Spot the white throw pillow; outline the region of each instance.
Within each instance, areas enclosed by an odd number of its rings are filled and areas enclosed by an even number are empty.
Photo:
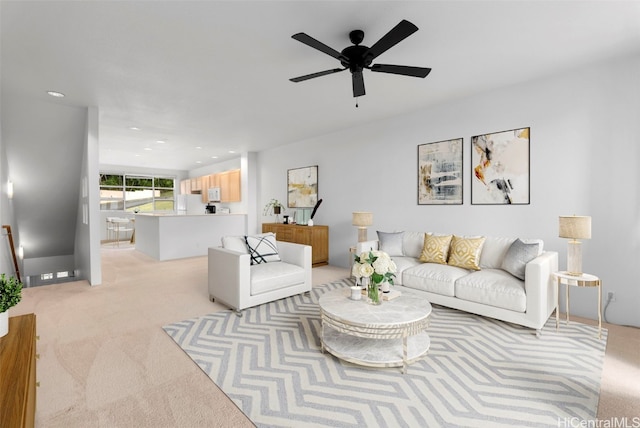
[[[244,236],[223,236],[221,239],[222,247],[226,249],[244,254],[249,254]]]
[[[251,257],[251,265],[272,262],[279,262],[281,259],[278,252],[275,234],[271,233],[268,233],[256,236],[245,236],[246,246]]]

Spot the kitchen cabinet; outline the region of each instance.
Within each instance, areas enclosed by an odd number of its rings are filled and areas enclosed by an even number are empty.
[[[329,230],[327,225],[321,225],[307,226],[276,223],[262,223],[262,233],[274,232],[276,236],[276,240],[312,246],[312,264],[314,267],[328,264],[329,252]]]
[[[182,180],[180,184],[180,194],[201,194],[203,203],[208,203],[208,188],[219,187],[221,190],[221,198],[220,202],[241,202],[241,176],[240,169],[236,169],[210,175]]]
[[[219,186],[221,190],[221,202],[241,202],[241,188],[240,169],[227,171],[217,174],[219,181]]]
[[[35,419],[36,395],[36,314],[28,314],[9,318],[9,333],[0,339],[0,384],[0,427],[34,427]]]
[[[210,202],[208,200],[208,189],[211,187],[210,182],[210,175],[205,176],[201,177],[201,194],[202,202],[206,204],[206,203]]]
[[[201,190],[202,190],[201,181],[201,177],[197,177],[195,178],[191,178],[191,193],[194,194],[200,194]]]

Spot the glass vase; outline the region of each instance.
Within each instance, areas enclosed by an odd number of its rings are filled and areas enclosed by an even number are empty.
[[[368,277],[361,277],[360,280],[360,285],[363,290],[367,290],[370,283],[370,278]]]
[[[367,290],[368,302],[373,305],[379,305],[381,304],[380,293],[378,286],[379,285],[372,281],[369,281],[367,288]]]

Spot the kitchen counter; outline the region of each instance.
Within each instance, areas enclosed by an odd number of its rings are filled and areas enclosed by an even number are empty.
[[[136,217],[136,241],[135,246],[137,250],[157,260],[167,260],[207,255],[209,247],[220,247],[222,236],[233,235],[245,235],[247,228],[247,219],[245,214],[232,213],[228,214],[168,214],[138,213]]]

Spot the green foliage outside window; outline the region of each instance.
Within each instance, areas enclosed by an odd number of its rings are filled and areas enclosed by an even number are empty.
[[[116,210],[134,212],[169,211],[173,211],[175,206],[174,193],[175,178],[119,174],[100,174],[100,182],[101,210]]]

